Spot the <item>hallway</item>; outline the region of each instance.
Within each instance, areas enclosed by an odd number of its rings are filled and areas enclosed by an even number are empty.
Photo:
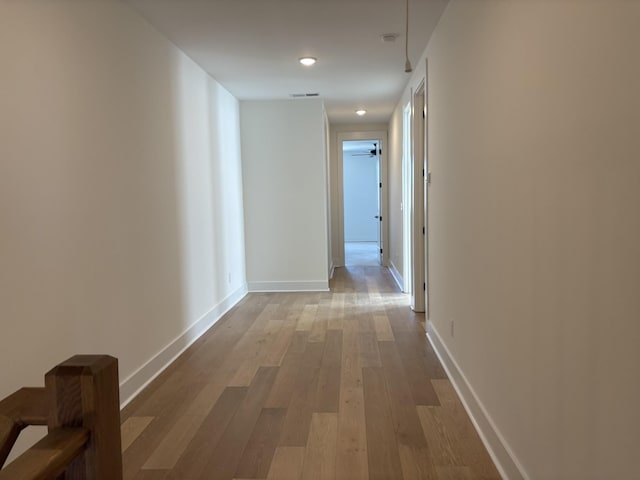
[[[368,266],[337,269],[328,293],[251,293],[224,317],[122,411],[123,460],[126,479],[368,479],[495,479],[500,478],[425,336],[424,317],[413,313],[386,268]]]

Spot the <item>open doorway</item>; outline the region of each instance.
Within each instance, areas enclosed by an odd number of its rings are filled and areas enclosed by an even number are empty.
[[[380,169],[380,140],[373,138],[364,140],[346,140],[342,142],[343,209],[345,261],[345,265],[382,265],[381,203],[380,194],[381,186]]]
[[[375,237],[370,236],[367,240],[368,253],[366,262],[386,267],[388,263],[388,253],[385,247],[388,243],[388,235],[387,220],[388,212],[387,185],[387,161],[386,152],[387,132],[383,130],[365,130],[361,131],[352,131],[338,132],[335,145],[336,161],[336,215],[333,224],[335,228],[335,250],[336,256],[334,262],[336,266],[347,266],[345,251],[345,240],[350,240],[345,234],[345,203],[344,158],[352,153],[359,153],[358,158],[365,159],[375,166],[375,175],[369,169],[369,178],[373,178],[373,189],[377,189],[374,202],[369,203],[374,207],[362,215],[363,221],[370,222],[369,227],[377,228]],[[365,260],[361,258],[356,260],[361,266]],[[347,251],[353,246],[359,245],[347,245]],[[353,144],[347,143],[352,141],[359,141]],[[349,241],[349,244],[360,243]],[[377,149],[377,154],[371,152]],[[347,153],[343,150],[346,145]],[[373,254],[376,258],[372,262]]]

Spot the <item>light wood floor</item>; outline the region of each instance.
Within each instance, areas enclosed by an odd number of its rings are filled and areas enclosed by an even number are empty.
[[[345,262],[347,266],[380,266],[380,258],[378,242],[345,242]]]
[[[412,312],[387,271],[377,266],[338,268],[329,293],[249,294],[122,411],[123,454],[125,478],[138,480],[243,479],[287,480],[292,479],[408,479],[500,479],[498,474],[426,338],[423,317]]]

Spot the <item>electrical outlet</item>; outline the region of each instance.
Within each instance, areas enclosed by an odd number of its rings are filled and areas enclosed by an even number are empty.
[[[454,323],[454,319],[450,320],[450,333],[451,337],[453,337],[455,336]]]

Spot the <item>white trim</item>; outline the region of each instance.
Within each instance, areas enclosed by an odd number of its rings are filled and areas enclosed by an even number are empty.
[[[392,260],[389,261],[389,266],[388,268],[397,284],[403,293],[407,293],[406,292],[404,288],[404,281],[402,277],[398,271]]]
[[[249,292],[296,292],[329,291],[328,281],[259,281],[257,282],[249,282],[248,286]]]
[[[457,393],[461,400],[463,405],[482,441],[504,480],[529,480],[524,469],[498,429],[466,378],[464,374],[451,354],[431,321],[427,321],[427,336]]]
[[[230,294],[194,323],[184,332],[149,360],[120,384],[120,395],[122,408],[130,402],[143,389],[161,373],[180,355],[232,308],[244,298],[248,292],[247,285],[245,284]]]
[[[332,262],[329,273],[329,279],[332,280],[335,272],[335,268],[336,268],[334,263],[332,260]]]

